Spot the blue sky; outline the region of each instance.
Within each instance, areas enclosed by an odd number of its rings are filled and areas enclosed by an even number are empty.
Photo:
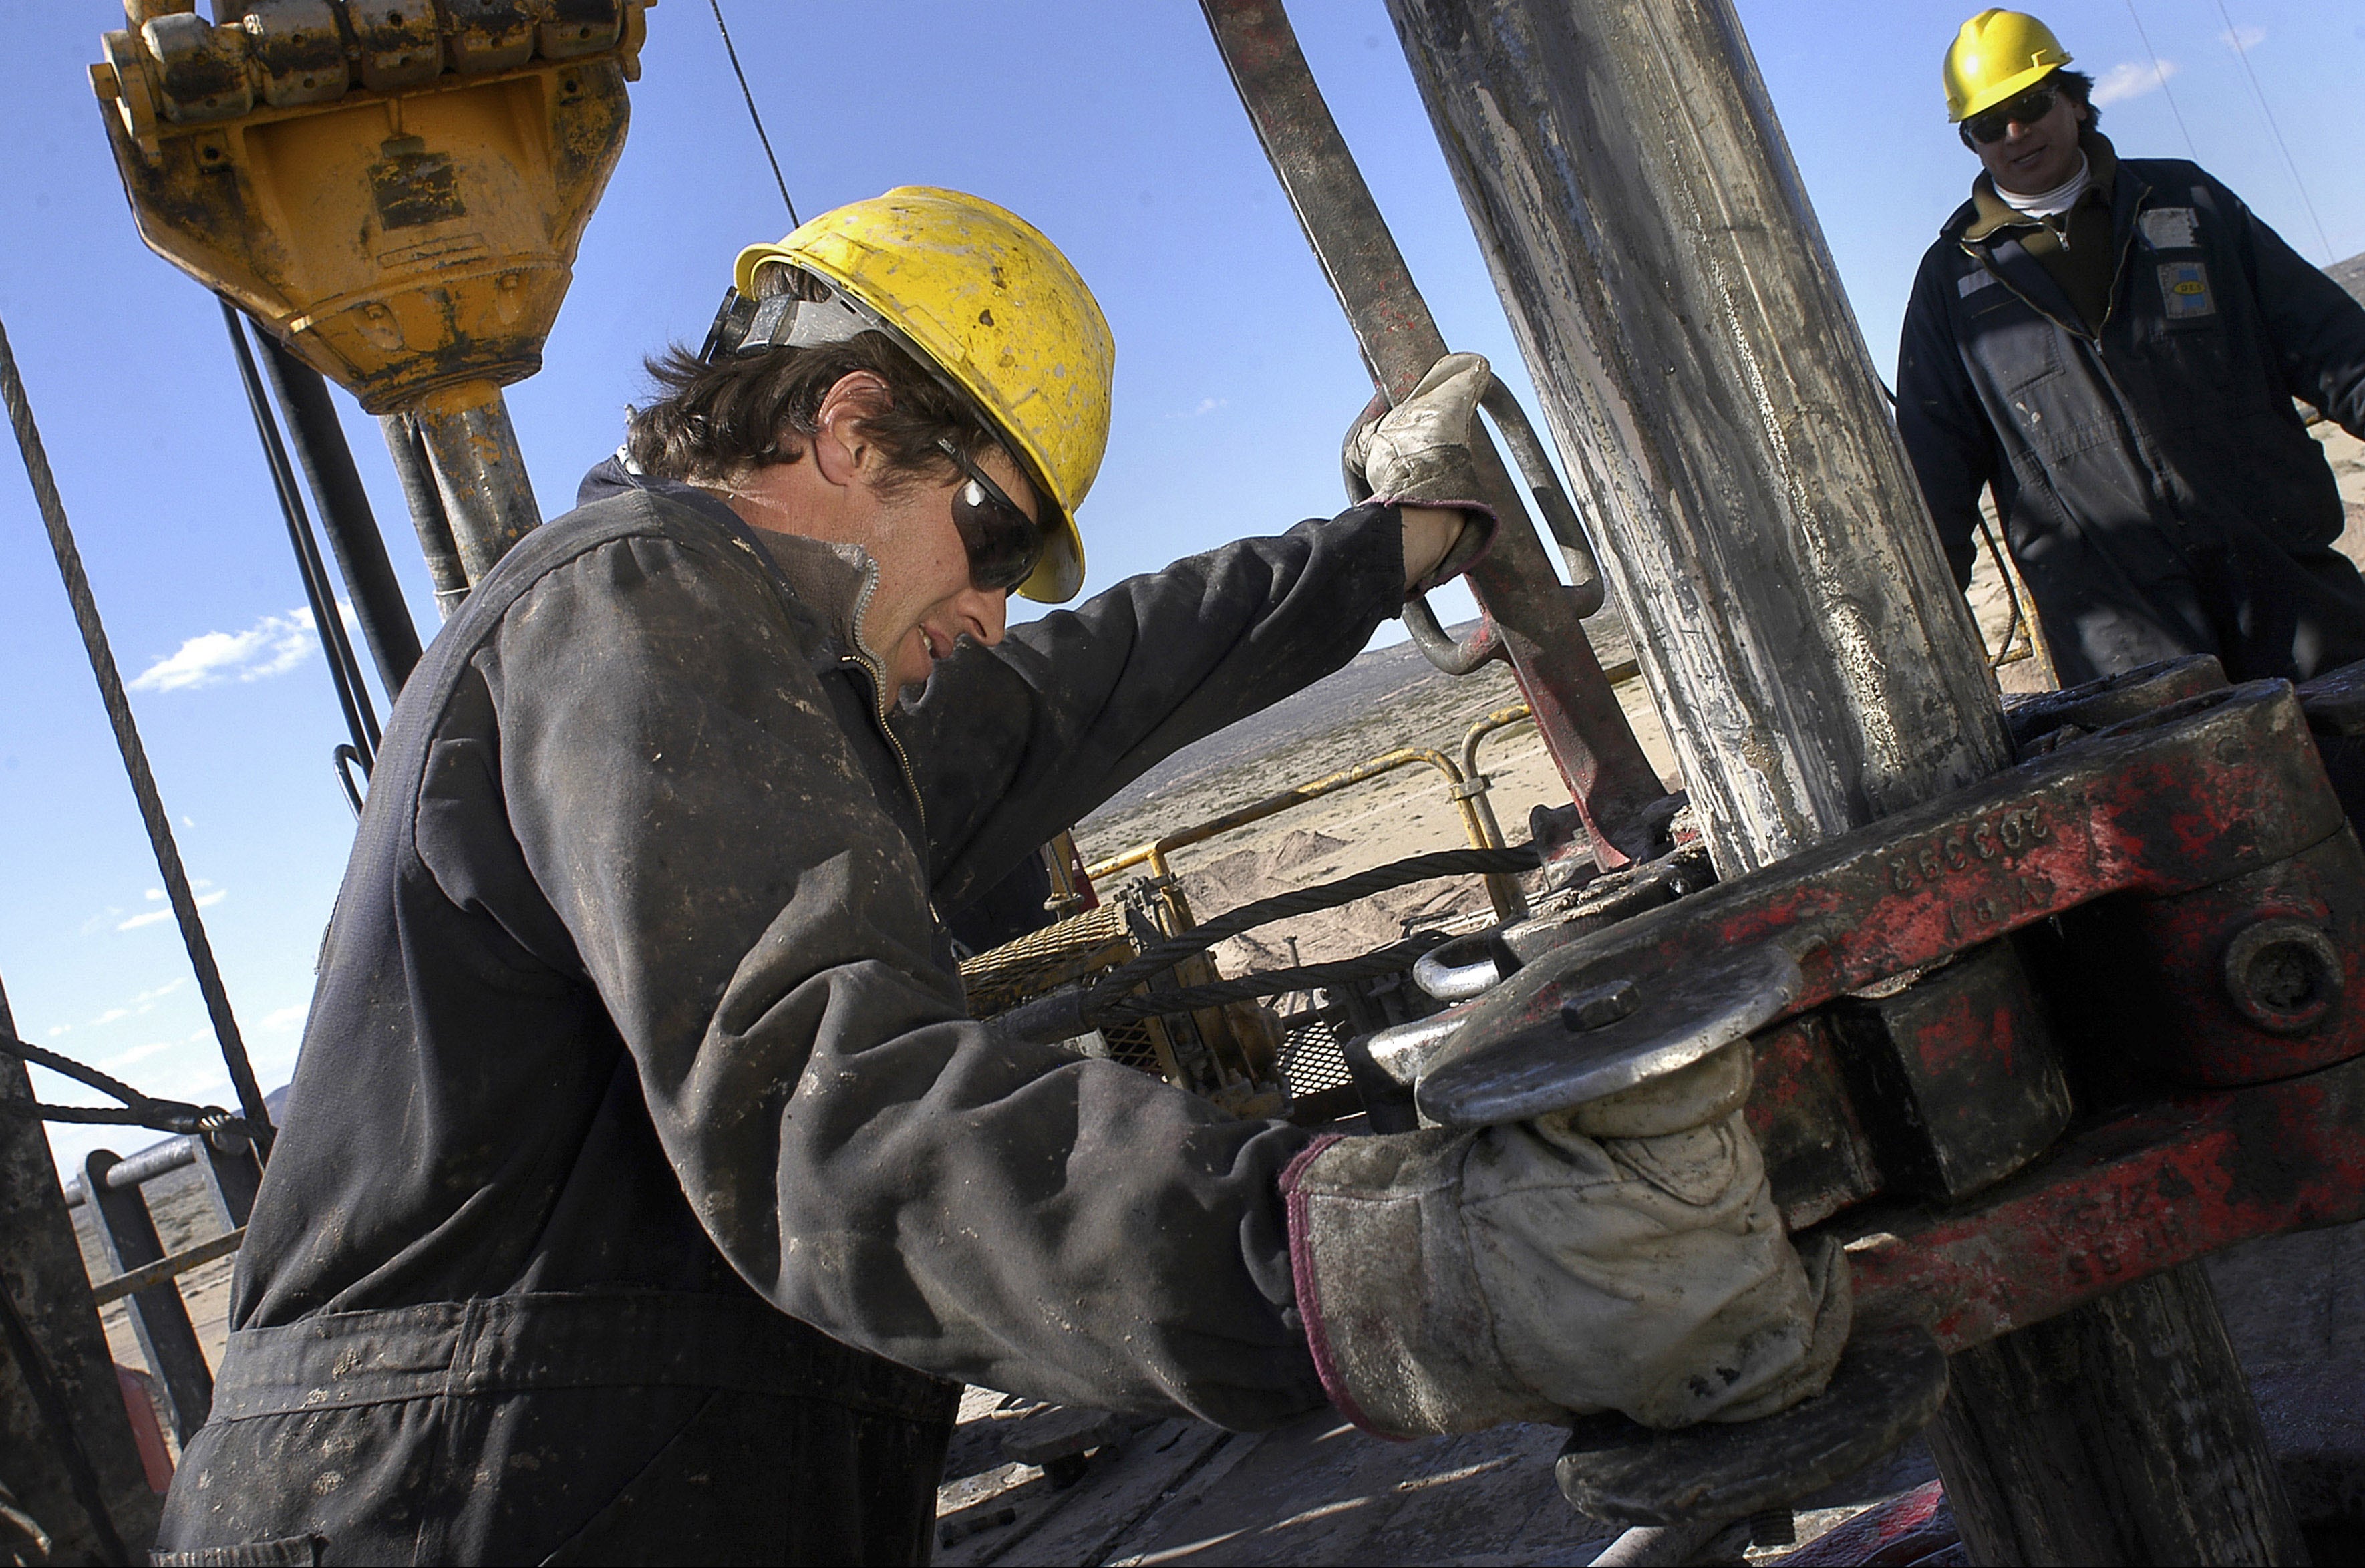
[[[1255,143],[1193,4],[1082,5],[731,0],[724,6],[798,203],[806,215],[907,182],[966,187],[1019,210],[1061,243],[1099,293],[1120,344],[1115,420],[1108,461],[1083,515],[1094,589],[1181,554],[1338,506],[1337,434],[1368,394],[1346,329]],[[0,81],[0,312],[13,341],[231,992],[266,1087],[286,1078],[352,828],[328,762],[341,726],[213,302],[137,241],[103,140],[84,69],[120,12],[102,0],[7,0]],[[230,1096],[13,450],[0,463],[0,966],[21,1031],[164,1095],[226,1103]],[[739,246],[788,227],[702,0],[669,0],[653,13],[631,144],[590,230],[542,375],[510,394],[546,516],[565,510],[581,471],[612,447],[647,351],[703,331]],[[2121,0],[2056,6],[2046,15],[2109,93],[2106,127],[2126,154],[2199,157],[2314,261],[2365,251],[2365,162],[2355,159],[2365,11],[2271,0]],[[1877,6],[1744,0],[1740,10],[1877,364],[1888,370],[1914,263],[1973,172],[1943,120],[1937,63],[1967,7],[1912,0]],[[1507,327],[1378,0],[1300,5],[1295,20],[1317,73],[1451,342],[1488,353],[1524,387]],[[376,430],[347,403],[349,432],[423,631],[436,617]],[[2226,36],[2231,27],[2299,160],[2311,217]],[[59,1150],[138,1147],[149,1135],[60,1130]],[[2167,70],[2163,92],[2137,17]],[[45,1095],[82,1097],[38,1072]]]

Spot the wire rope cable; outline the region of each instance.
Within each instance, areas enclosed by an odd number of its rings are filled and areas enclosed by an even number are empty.
[[[140,1126],[173,1134],[252,1136],[245,1122],[222,1108],[153,1098],[95,1068],[0,1031],[0,1053],[58,1073],[122,1102],[120,1107],[62,1106],[35,1102],[20,1106],[26,1114],[43,1121],[89,1125]]]
[[[790,218],[792,230],[801,225],[777,158],[774,152],[723,15],[719,0],[709,1],[731,65],[739,84],[755,129],[773,172]]]
[[[276,420],[273,416],[246,333],[247,323],[231,301],[222,297],[219,301],[233,346],[241,379],[265,457],[311,613],[361,771],[366,778],[382,736],[358,657],[353,648],[307,510],[296,487],[294,472]]]
[[[5,328],[0,323],[0,391],[84,645],[177,924],[242,1114],[253,1133],[258,1157],[267,1157],[272,1124],[224,986],[99,614]]]
[[[2155,77],[2187,144],[2188,150],[2195,162],[2199,162],[2197,147],[2177,103],[2173,92],[2168,85],[2169,71],[2154,47],[2135,8],[2135,0],[2125,0],[2126,8],[2155,69]]]
[[[1292,916],[1335,908],[1373,894],[1440,876],[1527,871],[1541,865],[1541,853],[1533,844],[1501,849],[1462,849],[1416,856],[1324,883],[1257,901],[1160,942],[1093,984],[1049,993],[987,1019],[988,1034],[1005,1041],[1048,1043],[1082,1036],[1106,1021],[1182,1011],[1258,996],[1273,995],[1410,967],[1421,940],[1418,936],[1353,959],[1244,977],[1211,986],[1135,998],[1134,988],[1242,931]]]
[[[2327,264],[2337,259],[2303,181],[2249,59],[2249,49],[2231,18],[2224,0],[2215,0],[2216,8],[2226,28],[2225,40],[2238,58],[2318,237]]]

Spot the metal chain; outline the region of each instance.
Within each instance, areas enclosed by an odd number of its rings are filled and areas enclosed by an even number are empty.
[[[228,997],[79,554],[4,326],[0,323],[0,401],[4,401],[81,636],[187,954],[245,1119],[255,1137],[258,1155],[267,1152],[271,1123]]]

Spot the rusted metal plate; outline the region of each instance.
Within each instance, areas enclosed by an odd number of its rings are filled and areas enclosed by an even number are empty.
[[[1895,1191],[1957,1200],[2023,1167],[2054,1142],[2070,1120],[2071,1093],[2042,1011],[2011,938],[1983,946],[1894,995],[1844,999],[1831,1009],[1854,1099]]]
[[[2046,1319],[2137,1280],[2247,1238],[2365,1218],[2365,1058],[2282,1082],[2185,1096],[2074,1134],[2038,1162],[1964,1204],[1945,1209],[1884,1204],[1854,1209],[1823,1227],[1848,1246],[1860,1318],[1907,1317],[1924,1322],[1950,1352]]]
[[[2290,686],[2263,681],[2202,696],[2084,739],[1975,786],[1547,953],[1472,1007],[1457,1037],[1436,1056],[1420,1096],[1427,1114],[1449,1125],[1485,1125],[1491,1063],[1530,1060],[1569,1038],[1559,1010],[1574,992],[1625,979],[1645,993],[1681,991],[1694,972],[1743,946],[1778,945],[1799,963],[1803,981],[1789,1012],[1808,1010],[2115,892],[2165,898],[2259,871],[2346,832],[2346,820],[2318,762]],[[2345,992],[2285,1063],[2335,1061],[2365,1047],[2365,1016]],[[1572,1073],[1573,1104],[1584,1099],[1582,1073]],[[1532,1092],[1520,1100],[1529,1115],[1544,1103]]]

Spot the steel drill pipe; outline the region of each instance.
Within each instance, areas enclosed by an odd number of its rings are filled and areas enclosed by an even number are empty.
[[[1577,477],[1589,522],[1720,871],[1729,876],[1984,776],[2007,761],[1992,680],[1896,437],[1874,371],[1737,20],[1723,1],[1391,0],[1390,9],[1570,473]]]
[[[1389,0],[1390,12],[1569,469],[1585,487],[1597,543],[1720,872],[1746,872],[1991,775],[2009,756],[1991,676],[1896,437],[1872,365],[1730,0]],[[2076,1427],[2065,1388],[2033,1377],[2030,1349],[2011,1338],[1965,1352],[1956,1394],[1932,1438],[1978,1561],[2078,1561],[2059,1497],[2109,1498],[2121,1551],[2151,1561],[2276,1561],[2298,1540],[2204,1280],[2159,1277],[2065,1314],[2043,1332],[2080,1348],[2079,1408],[2108,1413],[2128,1438],[2119,1448],[2053,1440]],[[1978,1431],[2027,1433],[2025,1459],[2074,1483],[2049,1498],[2022,1488],[1976,1438]],[[2180,1354],[2152,1364],[2111,1354],[2125,1316],[2175,1325]],[[2177,1471],[2173,1453],[2227,1442],[2241,1450],[2200,1471]]]

